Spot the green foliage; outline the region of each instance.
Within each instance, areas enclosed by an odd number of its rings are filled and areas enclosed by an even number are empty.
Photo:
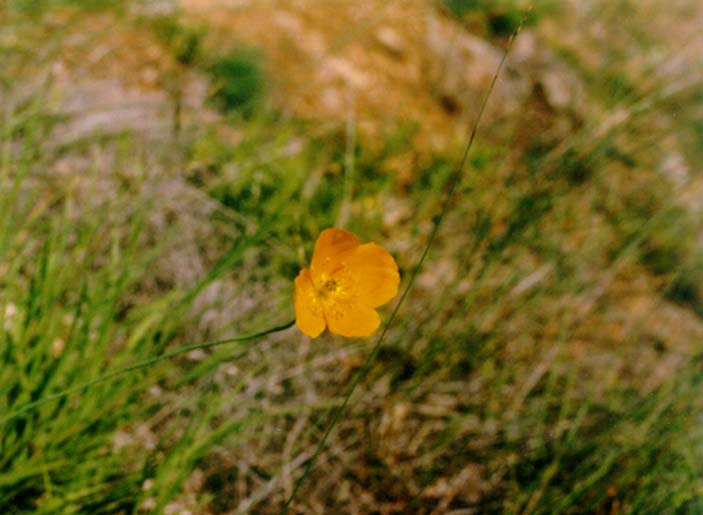
[[[482,0],[445,0],[444,4],[451,14],[459,18],[463,17],[467,12],[480,9],[484,7]]]
[[[517,0],[503,0],[499,1],[483,0],[440,0],[443,6],[449,14],[461,20],[468,21],[477,21],[483,25],[490,36],[499,37],[505,37],[515,32],[522,22],[527,26],[536,24],[540,18],[555,8],[556,4],[550,0],[540,1],[528,6]]]
[[[676,270],[675,276],[666,292],[666,297],[679,304],[690,307],[699,317],[703,318],[703,264],[703,257],[698,253],[693,255],[699,265],[680,268]]]
[[[121,9],[124,5],[124,0],[8,0],[9,8],[36,14],[57,7],[65,6],[88,10],[94,10],[110,8],[114,8]]]
[[[216,59],[208,69],[211,76],[213,85],[213,100],[222,111],[227,113],[236,112],[246,117],[252,116],[263,100],[265,85],[265,78],[261,63],[262,58],[259,52],[253,49],[242,48]]]
[[[6,137],[0,148],[6,149],[0,167],[0,267],[0,359],[0,512],[5,513],[103,513],[134,512],[148,498],[158,513],[171,502],[201,456],[227,439],[239,438],[255,418],[231,419],[224,423],[213,423],[226,396],[214,395],[220,401],[201,404],[200,397],[168,407],[146,391],[156,384],[168,389],[172,384],[168,367],[151,366],[146,370],[123,374],[85,390],[80,387],[96,378],[161,352],[187,328],[187,315],[197,294],[224,275],[261,236],[255,232],[239,239],[193,287],[149,295],[142,284],[150,279],[156,258],[178,246],[176,235],[167,230],[160,235],[160,244],[144,245],[150,205],[134,205],[130,183],[104,204],[76,215],[76,201],[70,190],[31,180],[38,169],[50,168],[52,156],[44,153],[42,143],[47,131],[47,119],[29,110],[12,114],[5,125]],[[161,439],[152,452],[145,453],[138,427],[147,427],[158,410]],[[143,168],[132,144],[121,143],[118,161],[131,170]],[[207,376],[229,355],[226,351],[211,354],[191,382]],[[22,407],[66,389],[74,389],[70,396],[50,401],[24,412]],[[142,486],[147,480],[154,485],[146,496]],[[199,417],[187,417],[190,410],[199,411]],[[111,144],[97,139],[97,146]],[[140,301],[137,306],[134,295],[139,292]]]
[[[156,35],[166,43],[173,53],[177,61],[183,65],[188,66],[194,65],[198,63],[202,56],[202,41],[206,32],[204,28],[187,26],[174,16],[159,16],[149,19],[150,23]]]
[[[388,243],[406,281],[444,201],[451,208],[426,264],[368,374],[361,384],[299,498],[299,512],[347,510],[324,481],[342,479],[356,499],[368,497],[406,513],[432,513],[452,479],[468,477],[472,488],[450,500],[446,512],[549,514],[694,514],[702,511],[701,357],[685,336],[665,342],[642,329],[664,303],[681,318],[703,316],[703,279],[696,221],[674,202],[671,184],[638,163],[648,161],[611,134],[597,138],[589,125],[555,144],[541,134],[526,148],[478,137],[455,197],[447,199],[447,184],[462,156],[459,148],[416,157],[413,143],[419,127],[398,122],[373,142],[338,126],[329,130],[260,110],[266,83],[259,54],[241,51],[222,58],[210,67],[217,104],[245,119],[222,119],[184,128],[178,140],[155,143],[134,132],[92,136],[54,148],[49,143],[58,121],[41,95],[1,110],[0,166],[0,513],[57,514],[164,513],[185,502],[210,513],[238,511],[243,500],[253,500],[252,513],[279,513],[282,483],[301,474],[292,462],[305,463],[371,342],[325,338],[312,343],[292,331],[250,345],[228,345],[165,362],[82,389],[92,379],[185,343],[263,326],[291,312],[292,278],[307,264],[320,229],[337,224],[344,207],[363,239]],[[194,229],[214,229],[206,240],[170,225],[174,214],[195,209],[190,201],[166,207],[171,191],[159,185],[147,200],[140,189],[162,171],[209,207]],[[153,28],[185,68],[203,64],[202,35],[171,18],[155,19]],[[192,242],[209,257],[192,284],[159,284],[160,260]],[[511,31],[522,12],[517,2],[446,2],[465,19],[478,12],[505,13],[488,26],[495,36]],[[637,314],[625,306],[633,276],[637,295],[648,293],[656,310]],[[88,163],[91,173],[80,177],[82,193],[55,170],[75,162]],[[95,206],[90,202],[107,177],[120,185]],[[410,154],[410,174],[396,181],[397,158]],[[17,80],[10,71],[1,102],[9,103]],[[25,408],[69,387],[70,395]],[[149,225],[161,215],[167,221],[156,229]],[[625,85],[620,102],[632,97]]]
[[[136,375],[98,387],[85,396],[51,403],[17,418],[5,419],[5,415],[26,403],[45,397],[60,389],[88,381],[110,366],[108,361],[94,356],[110,355],[114,363],[122,363],[158,343],[157,333],[167,334],[170,323],[162,316],[154,318],[156,305],[144,305],[140,315],[125,312],[125,293],[142,278],[150,262],[150,256],[136,253],[142,220],[140,212],[131,218],[93,217],[73,221],[70,216],[70,200],[54,191],[49,209],[39,201],[43,192],[28,191],[24,180],[43,157],[39,155],[30,160],[20,159],[2,164],[0,178],[16,177],[14,184],[0,188],[4,202],[0,215],[3,294],[0,303],[0,344],[4,363],[0,373],[0,471],[0,505],[5,513],[65,513],[82,509],[105,513],[131,507],[138,490],[137,477],[126,477],[124,466],[132,460],[121,452],[111,452],[111,434],[129,420],[149,411],[149,404],[140,400],[143,376]],[[40,118],[31,116],[23,121],[24,148],[37,148]],[[104,490],[108,484],[111,491],[95,504],[94,492]],[[28,230],[34,237],[29,242],[18,236]],[[135,327],[142,327],[138,338],[129,337]],[[130,340],[117,351],[113,345]]]

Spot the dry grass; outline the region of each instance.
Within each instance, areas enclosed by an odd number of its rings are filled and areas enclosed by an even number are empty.
[[[119,10],[52,7],[36,22],[18,9],[3,12],[0,46],[9,50],[2,99],[6,119],[0,190],[12,202],[0,206],[0,348],[5,362],[0,391],[3,412],[37,395],[45,381],[53,392],[166,347],[258,329],[290,317],[291,279],[310,254],[315,235],[346,211],[350,228],[385,244],[407,277],[423,248],[444,189],[504,41],[476,38],[431,2],[396,2],[258,3],[224,6],[218,2],[189,1],[166,17],[177,31],[164,38],[163,20],[129,2]],[[520,35],[470,159],[470,166],[428,262],[379,354],[290,508],[292,513],[639,513],[696,513],[701,507],[701,297],[700,124],[700,72],[695,52],[697,8],[692,1],[664,6],[654,1],[628,7],[600,2],[564,2]],[[326,336],[312,341],[292,330],[265,338],[247,349],[224,347],[188,356],[5,425],[0,450],[0,504],[12,513],[278,513],[373,342]],[[210,62],[234,49],[254,45],[265,55],[269,104],[249,120],[217,113],[208,102]],[[102,324],[81,341],[70,328],[78,283],[95,285],[92,313]],[[178,46],[191,33],[203,38],[196,59],[185,63]],[[45,307],[34,313],[36,327],[22,323],[34,301]],[[19,192],[10,195],[13,175],[25,173]],[[40,352],[56,353],[59,374]],[[36,255],[44,255],[50,272],[42,274]],[[79,355],[92,365],[75,374]],[[53,442],[50,424],[61,429]]]

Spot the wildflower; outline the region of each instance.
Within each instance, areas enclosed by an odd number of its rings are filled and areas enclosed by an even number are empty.
[[[380,325],[380,317],[374,308],[381,306],[397,295],[399,280],[398,270],[394,259],[385,249],[374,243],[360,244],[355,234],[336,228],[323,230],[317,240],[309,269],[303,267],[295,281],[295,300],[296,325],[304,333],[314,338],[320,335],[327,326],[332,333],[350,337],[371,335]]]

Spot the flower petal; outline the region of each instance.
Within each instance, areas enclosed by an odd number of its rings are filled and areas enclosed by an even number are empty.
[[[383,305],[397,295],[400,278],[396,262],[389,252],[382,247],[373,243],[369,243],[360,246],[347,258],[345,268],[337,272],[333,277],[344,287],[354,292],[361,302],[371,307],[377,307]]]
[[[374,332],[380,326],[380,318],[377,312],[372,308],[360,302],[356,302],[342,305],[340,304],[333,306],[325,306],[325,319],[329,328],[330,332],[347,337],[363,337],[368,336]]]
[[[320,275],[331,275],[359,246],[359,241],[355,235],[349,232],[335,228],[324,229],[317,239],[311,263],[312,275],[316,278]]]
[[[322,308],[312,281],[310,270],[302,268],[295,280],[295,288],[294,299],[296,319],[296,326],[305,334],[313,338],[320,335],[326,326]]]

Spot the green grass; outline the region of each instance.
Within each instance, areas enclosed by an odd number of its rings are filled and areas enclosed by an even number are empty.
[[[39,13],[44,14],[56,8],[70,8],[91,11],[97,11],[107,9],[122,9],[126,3],[122,0],[7,0],[7,7],[12,10],[21,12],[35,16]]]
[[[205,28],[187,26],[173,15],[164,15],[147,18],[147,21],[151,29],[167,46],[171,51],[178,62],[185,66],[189,66],[196,65],[201,57],[202,51],[202,41],[206,32]]]
[[[205,33],[168,18],[134,25],[153,31],[183,68],[195,72],[207,62],[221,63],[212,78],[223,110],[243,114],[185,126],[177,136],[150,140],[138,131],[100,134],[54,146],[55,131],[65,120],[52,109],[49,85],[22,97],[32,38],[15,38],[37,29],[19,21],[0,30],[0,48],[12,48],[0,95],[0,362],[0,512],[54,514],[163,513],[167,511],[277,513],[374,342],[326,336],[311,342],[293,329],[248,342],[235,342],[188,353],[82,388],[95,379],[183,345],[256,332],[291,319],[292,278],[308,263],[316,236],[347,212],[347,227],[390,248],[406,281],[422,250],[464,144],[417,158],[413,181],[399,184],[387,163],[411,150],[418,127],[399,120],[373,142],[340,124],[328,130],[268,110],[260,56],[240,52],[224,58],[205,54]],[[520,149],[508,136],[476,140],[467,169],[429,258],[387,338],[290,508],[293,513],[341,512],[378,513],[476,512],[490,514],[695,514],[703,511],[703,362],[695,330],[701,323],[701,251],[695,244],[701,222],[676,203],[673,186],[650,169],[648,154],[629,145],[668,104],[691,101],[689,93],[637,112],[639,97],[630,88],[613,87],[619,103],[639,114],[603,135],[597,115],[558,143],[537,136]],[[46,401],[47,397],[74,388],[73,394]],[[642,297],[651,302],[640,309],[631,306]]]
[[[264,97],[265,78],[261,63],[262,56],[254,49],[241,48],[219,57],[210,65],[209,70],[214,86],[213,99],[218,108],[227,113],[236,112],[246,117],[252,116]]]
[[[483,27],[487,35],[494,37],[508,37],[523,23],[527,26],[532,26],[538,23],[539,19],[557,10],[558,3],[548,0],[541,0],[534,2],[523,2],[516,0],[440,0],[439,4],[452,16],[471,25],[477,24]]]

